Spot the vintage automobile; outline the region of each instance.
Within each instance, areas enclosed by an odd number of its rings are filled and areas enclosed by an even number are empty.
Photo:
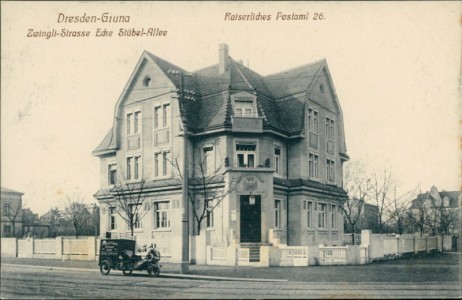
[[[156,250],[154,246],[144,247],[145,252],[136,252],[136,241],[127,239],[102,239],[100,244],[99,265],[101,274],[108,275],[111,269],[122,271],[124,275],[131,275],[134,270],[138,271],[142,271],[146,270],[150,276],[154,277],[159,275],[161,266],[159,263],[161,257],[160,252]]]

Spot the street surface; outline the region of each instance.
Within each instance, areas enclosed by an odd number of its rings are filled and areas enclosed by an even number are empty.
[[[234,273],[238,275],[243,269],[245,273],[264,274],[272,275],[258,277],[273,277],[274,281],[227,281],[171,277],[176,275],[169,273],[157,278],[149,278],[146,272],[137,272],[130,276],[125,276],[119,271],[113,271],[107,276],[100,275],[97,269],[53,267],[7,263],[2,259],[1,276],[1,298],[157,298],[461,298],[461,290],[459,260],[459,254],[445,254],[446,256],[434,258],[422,258],[361,266],[352,266],[285,268],[255,268],[247,269],[235,268]],[[200,273],[205,273],[208,268],[211,274],[225,269],[204,266],[199,269]],[[282,272],[286,274],[286,279],[280,279]],[[235,277],[247,277],[249,276],[231,276]],[[408,279],[404,280],[403,273]],[[368,280],[363,280],[367,276]]]

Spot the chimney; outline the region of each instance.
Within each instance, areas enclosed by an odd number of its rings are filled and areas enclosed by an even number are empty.
[[[229,52],[228,45],[223,43],[219,45],[219,74],[221,74],[225,73],[228,67],[228,60]]]

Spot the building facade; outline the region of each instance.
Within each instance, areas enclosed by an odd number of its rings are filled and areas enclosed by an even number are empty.
[[[11,237],[20,236],[22,233],[22,197],[24,194],[7,188],[1,187],[1,237]]]
[[[462,200],[461,191],[445,191],[439,192],[435,186],[432,186],[429,192],[421,193],[411,202],[409,209],[410,222],[416,232],[420,232],[422,234],[460,234],[460,213],[461,215],[460,207]]]
[[[95,195],[101,206],[101,233],[130,234],[130,227],[121,215],[115,198],[138,193],[144,200],[137,205],[133,234],[140,240],[155,243],[163,255],[176,262],[181,261],[182,185],[186,173],[189,182],[187,186],[190,206],[189,231],[192,239],[202,241],[191,245],[191,260],[199,261],[205,247],[238,248],[254,248],[257,253],[260,246],[275,247],[343,244],[343,219],[338,199],[347,197],[342,187],[342,166],[349,158],[346,152],[342,113],[326,61],[324,60],[263,77],[230,57],[228,45],[221,44],[218,53],[218,64],[190,73],[146,51],[142,55],[116,105],[113,126],[92,154],[100,158],[101,187]],[[114,193],[122,183],[127,187],[125,195]]]

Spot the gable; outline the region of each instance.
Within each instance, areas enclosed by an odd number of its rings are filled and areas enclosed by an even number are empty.
[[[336,114],[339,113],[338,106],[336,102],[335,94],[334,89],[327,70],[325,65],[310,85],[308,95],[308,99],[321,106],[325,108],[331,112]]]
[[[140,62],[129,81],[120,105],[127,105],[152,98],[153,97],[170,92],[175,85],[159,66],[152,60],[147,57],[142,57]]]

